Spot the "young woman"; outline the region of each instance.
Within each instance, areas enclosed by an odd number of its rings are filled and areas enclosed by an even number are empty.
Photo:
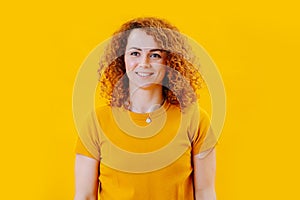
[[[95,112],[92,112],[79,132],[79,137],[76,149],[76,162],[75,166],[76,186],[75,200],[97,199],[108,200],[210,200],[216,199],[214,186],[215,172],[215,152],[214,147],[216,140],[210,126],[210,122],[206,112],[199,107],[197,101],[197,95],[202,83],[201,75],[193,63],[193,55],[185,38],[179,33],[177,28],[163,20],[155,18],[138,18],[125,23],[113,36],[100,62],[100,88],[102,97],[107,100],[107,105],[97,108]]]

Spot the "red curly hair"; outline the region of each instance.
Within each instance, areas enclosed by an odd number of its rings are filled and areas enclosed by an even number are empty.
[[[129,95],[129,83],[125,68],[124,55],[128,37],[132,29],[141,29],[153,37],[159,46],[167,52],[167,59],[166,64],[170,70],[167,71],[162,84],[163,86],[163,94],[166,101],[183,109],[192,103],[196,102],[203,80],[197,66],[192,65],[194,58],[195,58],[187,41],[187,38],[182,35],[176,27],[164,20],[152,17],[145,18],[136,18],[122,25],[120,29],[114,33],[101,58],[100,63],[99,76],[100,74],[100,96],[108,101],[109,106],[124,107],[128,109]]]

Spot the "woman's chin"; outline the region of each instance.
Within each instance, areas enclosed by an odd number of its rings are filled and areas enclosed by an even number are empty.
[[[146,82],[142,83],[135,83],[134,86],[136,88],[147,90],[151,90],[157,88],[161,88],[162,86],[160,82]]]

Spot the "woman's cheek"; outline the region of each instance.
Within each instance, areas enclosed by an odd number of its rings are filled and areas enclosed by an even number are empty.
[[[129,65],[127,69],[129,70],[127,71],[133,71],[134,69],[135,68],[131,65]]]
[[[127,71],[132,71],[134,68],[134,62],[133,62],[129,60],[125,60],[125,66]]]

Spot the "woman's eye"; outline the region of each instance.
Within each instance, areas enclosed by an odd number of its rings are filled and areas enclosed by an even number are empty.
[[[139,56],[140,55],[139,52],[131,52],[130,55],[133,56]]]
[[[153,55],[152,53],[150,57],[157,58],[161,58],[161,55],[157,53],[154,53]]]

